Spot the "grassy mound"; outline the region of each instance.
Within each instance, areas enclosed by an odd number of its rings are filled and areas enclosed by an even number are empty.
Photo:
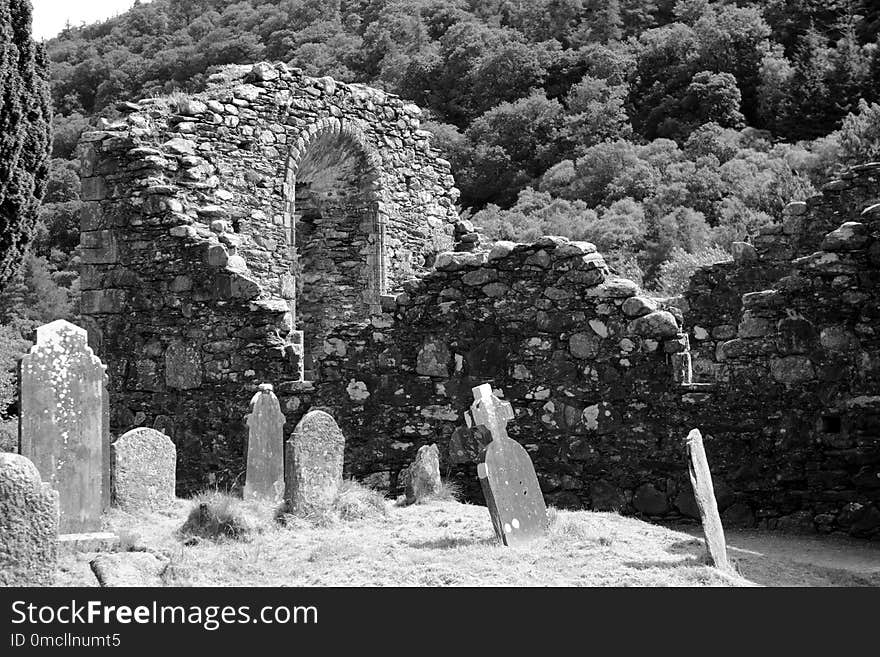
[[[192,508],[180,531],[181,536],[202,538],[214,540],[222,539],[247,540],[260,528],[258,514],[252,505],[245,504],[242,500],[224,492],[216,491],[202,494],[194,498]]]

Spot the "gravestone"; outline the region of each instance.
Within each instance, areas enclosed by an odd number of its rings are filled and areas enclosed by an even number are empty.
[[[718,510],[711,476],[703,444],[702,435],[698,429],[692,429],[688,435],[686,440],[689,474],[696,501],[702,521],[707,549],[712,565],[722,570],[731,571],[732,569],[727,557],[726,542]]]
[[[439,463],[439,450],[435,444],[420,447],[412,464],[405,470],[404,477],[405,498],[407,503],[411,504],[429,497],[438,493],[441,486]]]
[[[275,502],[280,502],[284,494],[284,450],[283,427],[285,419],[271,384],[261,384],[258,391],[250,400],[250,413],[245,417],[249,429],[246,477],[244,491],[244,499],[254,499]]]
[[[0,452],[0,586],[32,586],[53,584],[57,561],[58,515],[58,495],[48,484],[44,484],[35,465],[23,455]]]
[[[466,414],[465,418],[469,425],[484,425],[492,435],[492,441],[486,449],[484,462],[478,465],[478,475],[497,536],[505,545],[512,546],[523,544],[545,534],[547,525],[545,504],[532,461],[524,448],[507,435],[506,424],[515,417],[511,405],[495,396],[489,383],[471,389],[475,400],[471,407],[470,417]]]
[[[130,512],[154,511],[169,507],[175,501],[176,469],[176,448],[170,438],[158,430],[150,428],[135,428],[122,435],[111,445],[112,459],[112,478],[113,500],[120,509]]]
[[[324,512],[332,506],[337,496],[342,480],[344,449],[345,439],[335,420],[326,412],[319,410],[310,410],[298,423],[287,446],[287,457],[285,498],[292,512],[301,515],[309,515]]]
[[[20,417],[20,452],[34,462],[44,481],[60,494],[60,530],[62,534],[100,531],[102,512],[110,506],[110,463],[108,401],[105,382],[105,367],[88,346],[86,331],[62,319],[37,328],[37,342],[21,360]]]

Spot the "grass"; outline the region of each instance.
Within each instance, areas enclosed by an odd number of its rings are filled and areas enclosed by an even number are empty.
[[[397,506],[406,506],[409,504],[428,504],[439,501],[457,501],[461,499],[462,495],[462,487],[457,481],[441,478],[439,489],[432,494],[424,496],[410,503],[406,502],[406,497],[403,495],[398,498],[396,502]]]
[[[772,534],[740,543],[736,533],[728,552],[741,575],[727,575],[705,564],[705,546],[694,530],[679,531],[611,513],[549,509],[547,534],[523,548],[507,548],[497,543],[486,508],[443,499],[402,507],[362,486],[347,482],[332,514],[317,519],[288,516],[285,524],[273,520],[273,509],[235,500],[211,508],[235,518],[243,514],[256,530],[233,539],[218,531],[219,539],[189,541],[178,531],[193,512],[194,500],[179,500],[166,511],[137,516],[114,509],[105,517],[108,530],[139,533],[139,548],[156,552],[171,560],[164,577],[166,585],[183,586],[641,586],[880,585],[880,548],[854,543],[841,544],[841,554],[857,555],[858,564],[831,552],[827,562],[804,561],[804,538],[786,551],[790,538]],[[98,585],[88,565],[92,555],[65,556],[59,564],[58,586],[93,586]],[[832,568],[829,564],[846,565],[848,569]]]

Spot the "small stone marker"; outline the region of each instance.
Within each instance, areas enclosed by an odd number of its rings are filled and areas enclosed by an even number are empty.
[[[298,423],[287,447],[286,487],[285,497],[291,511],[296,514],[307,515],[324,512],[331,507],[337,497],[342,478],[345,439],[335,420],[326,412],[319,410],[310,410]]]
[[[113,469],[113,499],[120,509],[130,512],[161,510],[171,505],[175,501],[176,469],[176,448],[170,438],[160,431],[150,428],[137,428],[129,431],[118,438],[111,446]]]
[[[406,469],[404,479],[405,495],[407,504],[411,504],[431,496],[439,492],[441,483],[439,464],[439,449],[433,444],[420,447],[412,464]]]
[[[250,400],[250,413],[245,417],[249,430],[246,477],[244,491],[244,499],[253,499],[280,502],[284,494],[284,450],[283,427],[285,419],[271,384],[261,384],[258,391]]]
[[[470,416],[465,416],[469,424],[483,425],[491,432],[492,441],[486,449],[485,462],[478,464],[478,475],[497,536],[505,545],[512,546],[526,543],[544,534],[546,530],[546,508],[532,461],[524,448],[506,434],[506,423],[514,418],[512,406],[494,395],[489,383],[471,389],[475,400],[471,407]]]
[[[21,453],[33,461],[45,482],[58,491],[60,502],[60,531],[66,534],[100,531],[102,512],[109,507],[110,487],[109,410],[105,382],[105,367],[88,346],[86,330],[62,320],[58,320],[37,328],[37,343],[21,360],[20,421]]]
[[[105,553],[97,555],[89,564],[101,587],[164,587],[163,576],[169,565],[169,560],[165,557],[144,551],[131,552]]]
[[[688,434],[686,444],[687,448],[689,473],[695,497],[702,521],[708,553],[713,565],[721,570],[732,571],[727,555],[725,538],[718,510],[711,476],[703,444],[702,435],[698,429],[693,429]]]
[[[35,465],[23,455],[0,452],[0,586],[32,586],[53,584],[57,562],[58,515],[58,495],[48,484],[44,484]]]

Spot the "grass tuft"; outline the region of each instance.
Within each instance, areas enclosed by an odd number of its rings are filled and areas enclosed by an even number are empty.
[[[205,538],[215,540],[222,539],[247,540],[258,530],[257,514],[241,500],[227,493],[216,491],[197,496],[186,521],[180,529],[183,536]]]
[[[336,499],[331,507],[321,512],[304,514],[290,509],[290,505],[286,502],[281,505],[275,513],[275,521],[285,527],[293,529],[310,527],[325,528],[331,527],[342,521],[358,520],[368,518],[382,517],[387,515],[386,499],[377,491],[354,480],[344,480],[341,485]]]
[[[344,480],[334,506],[341,520],[353,520],[388,515],[384,497],[377,491],[353,480]]]

